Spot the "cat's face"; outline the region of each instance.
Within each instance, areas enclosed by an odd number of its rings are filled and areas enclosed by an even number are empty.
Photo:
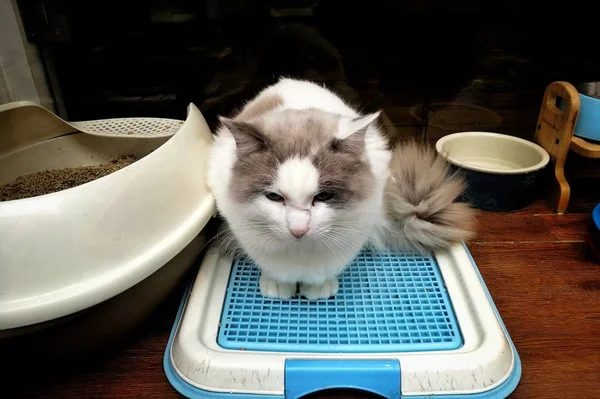
[[[364,205],[373,194],[374,177],[365,155],[365,134],[368,126],[378,115],[370,115],[357,119],[344,119],[314,110],[299,111],[281,111],[250,123],[223,119],[223,123],[236,140],[237,158],[233,168],[229,188],[230,197],[238,204],[241,218],[236,221],[238,232],[263,235],[265,240],[302,243],[330,238],[345,229],[348,236],[353,234],[347,226],[349,222],[367,217]]]

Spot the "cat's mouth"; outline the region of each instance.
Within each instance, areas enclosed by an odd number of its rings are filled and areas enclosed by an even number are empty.
[[[309,230],[307,228],[306,230],[302,229],[303,230],[297,229],[290,229],[289,231],[292,236],[296,239],[299,240],[306,236]]]
[[[287,240],[289,241],[298,243],[310,241],[311,239],[311,237],[306,235],[298,236],[295,235],[290,233],[290,234],[287,235]]]
[[[318,241],[318,237],[311,232],[307,232],[303,234],[295,234],[291,232],[283,233],[279,238],[284,241],[290,243],[302,244],[314,241]]]

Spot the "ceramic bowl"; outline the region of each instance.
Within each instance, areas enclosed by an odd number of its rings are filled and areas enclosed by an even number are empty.
[[[460,200],[469,203],[474,207],[486,210],[499,211],[506,211],[522,208],[532,201],[536,193],[535,188],[540,176],[550,159],[548,153],[540,146],[527,140],[503,134],[488,132],[463,132],[448,135],[438,140],[436,144],[436,151],[447,160],[452,168],[463,174],[466,178],[468,187]]]

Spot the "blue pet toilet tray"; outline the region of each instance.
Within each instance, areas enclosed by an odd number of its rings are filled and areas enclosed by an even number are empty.
[[[312,393],[337,389],[354,389],[388,398],[505,398],[517,387],[521,373],[519,357],[478,270],[466,247],[460,245],[431,257],[402,253],[376,253],[367,251],[361,252],[340,278],[340,290],[333,299],[313,301],[298,297],[286,301],[262,297],[258,284],[260,271],[248,260],[222,257],[214,246],[208,250],[197,275],[183,299],[164,357],[165,372],[173,387],[188,398],[238,399],[298,399]]]

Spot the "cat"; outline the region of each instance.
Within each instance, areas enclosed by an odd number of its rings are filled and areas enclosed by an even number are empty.
[[[378,112],[361,114],[332,91],[313,82],[281,77],[277,82],[263,89],[233,117],[221,117],[208,160],[208,185],[215,198],[217,209],[224,222],[220,246],[225,254],[251,258],[261,271],[259,286],[263,297],[287,299],[299,294],[310,300],[334,297],[339,288],[338,277],[362,249],[368,247],[378,250],[401,250],[425,253],[448,247],[473,237],[473,212],[467,204],[454,202],[466,186],[460,175],[451,174],[446,163],[433,149],[418,143],[400,144],[393,150],[377,124]]]

